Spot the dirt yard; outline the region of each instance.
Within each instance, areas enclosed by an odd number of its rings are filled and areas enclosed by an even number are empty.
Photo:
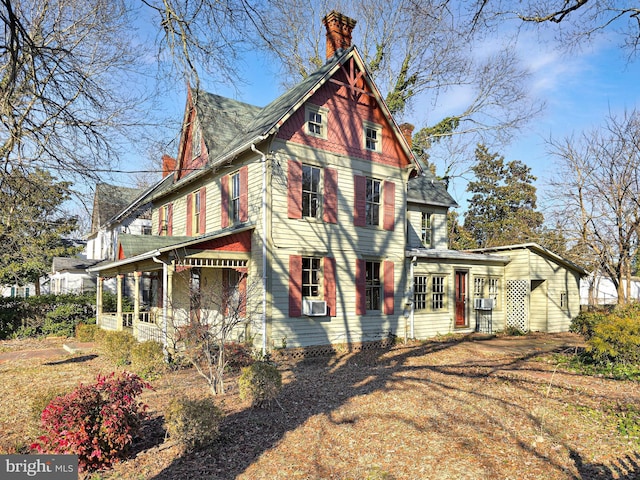
[[[210,450],[185,455],[163,435],[162,412],[171,397],[183,391],[192,395],[206,395],[204,383],[190,370],[168,374],[153,383],[156,389],[142,395],[152,414],[130,457],[112,470],[91,475],[91,479],[370,479],[640,479],[640,439],[623,435],[619,427],[628,406],[640,406],[640,384],[583,376],[559,370],[551,360],[550,352],[573,351],[581,345],[579,337],[569,334],[469,340],[446,339],[379,350],[345,351],[333,356],[280,361],[284,385],[278,404],[266,409],[253,409],[238,399],[235,378],[229,377],[228,392],[217,400],[226,413],[218,444]],[[87,345],[73,356],[61,349],[62,339],[38,343],[0,342],[0,452],[22,451],[38,434],[37,423],[29,405],[40,391],[70,389],[79,382],[92,382],[97,373],[107,373],[115,369]]]

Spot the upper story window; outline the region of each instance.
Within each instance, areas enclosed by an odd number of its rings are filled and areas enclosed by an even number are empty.
[[[327,116],[328,110],[324,108],[308,104],[305,106],[306,124],[306,130],[307,134],[326,139],[327,137]]]
[[[189,213],[193,216],[192,217],[193,233],[197,234],[202,233],[200,230],[201,203],[201,194],[200,190],[193,193],[192,212]]]
[[[240,172],[237,172],[231,175],[230,202],[230,218],[232,223],[240,223],[240,199],[241,191]]]
[[[367,122],[364,122],[364,146],[366,150],[377,152],[381,152],[381,137],[382,129],[379,125]]]
[[[192,125],[192,158],[196,158],[200,156],[202,152],[201,151],[202,135],[200,126],[199,121],[195,119]]]
[[[141,228],[141,235],[151,235],[152,233],[152,227],[149,225],[143,225]]]
[[[371,178],[366,178],[366,194],[365,217],[365,224],[371,226],[379,226],[380,210],[381,197],[380,195],[381,181]]]
[[[320,218],[321,193],[320,191],[321,171],[319,168],[306,165],[302,165],[302,216],[305,217]]]
[[[432,214],[423,212],[421,222],[421,241],[423,246],[427,248],[431,248],[432,244]]]
[[[381,310],[381,289],[380,266],[380,262],[367,261],[365,266],[366,270],[365,285],[366,310]]]
[[[306,257],[302,257],[302,293],[303,297],[318,297],[320,294],[320,281],[321,275],[320,262],[320,258]]]
[[[167,204],[160,207],[159,212],[159,235],[164,236],[172,236],[172,230],[171,226],[172,222],[172,204]]]

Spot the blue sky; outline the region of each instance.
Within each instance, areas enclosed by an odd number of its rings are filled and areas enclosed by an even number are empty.
[[[602,125],[609,114],[621,114],[636,107],[638,100],[638,80],[640,76],[640,60],[629,62],[624,51],[615,42],[620,39],[603,36],[583,50],[569,53],[554,50],[552,44],[539,43],[534,36],[525,34],[520,36],[516,49],[521,60],[531,73],[531,81],[529,86],[532,96],[546,103],[546,109],[519,133],[508,146],[497,150],[508,160],[520,160],[532,168],[532,172],[538,179],[536,183],[539,194],[539,207],[544,210],[544,192],[546,183],[554,174],[556,159],[549,155],[545,141],[551,137],[559,139]],[[239,91],[219,84],[211,84],[203,80],[204,89],[252,104],[264,106],[283,92],[274,64],[259,63],[257,68],[253,60],[248,57],[244,61],[248,84],[240,87]],[[439,97],[439,103],[434,107],[417,105],[412,114],[405,119],[419,126],[436,121],[448,115],[459,113],[459,92],[452,91]],[[179,88],[168,94],[167,103],[175,109],[177,122],[181,121],[186,92]],[[465,181],[458,181],[451,186],[451,191],[463,210],[466,206]],[[167,153],[175,156],[177,148],[175,143],[169,146]],[[433,158],[437,166],[440,159]]]

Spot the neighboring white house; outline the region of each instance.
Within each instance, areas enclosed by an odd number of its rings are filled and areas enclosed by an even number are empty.
[[[116,186],[100,182],[96,187],[93,207],[91,231],[87,237],[86,256],[87,260],[114,260],[116,255],[116,249],[119,233],[125,233],[139,235],[151,235],[151,204],[142,202],[147,192],[142,189],[129,188]]]
[[[618,301],[618,294],[615,286],[613,282],[610,278],[597,275],[592,274],[582,279],[580,285],[580,305],[615,305]],[[631,277],[629,297],[630,301],[640,301],[640,277]],[[626,292],[626,281],[623,281],[623,283]]]
[[[96,278],[88,273],[86,269],[98,263],[98,260],[87,260],[83,258],[55,257],[53,260],[52,271],[49,278],[49,290],[51,294],[83,293],[96,290]]]

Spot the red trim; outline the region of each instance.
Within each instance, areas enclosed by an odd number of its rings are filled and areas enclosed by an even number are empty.
[[[248,220],[248,166],[242,166],[239,171],[240,188],[239,209],[239,220],[242,224]]]
[[[336,317],[336,287],[335,278],[336,262],[335,258],[329,257],[324,257],[324,298],[327,304],[328,315],[331,317]]]
[[[225,228],[229,226],[229,175],[226,175],[220,178],[221,198],[221,228]]]
[[[300,162],[293,160],[289,160],[288,165],[288,176],[287,180],[288,184],[288,218],[295,219],[302,219],[302,165]]]
[[[395,290],[394,279],[394,263],[389,261],[383,261],[383,293],[384,297],[383,304],[383,313],[390,315],[394,313],[394,294]]]
[[[200,190],[200,205],[199,228],[199,234],[201,235],[206,233],[206,188],[202,187]]]
[[[173,229],[172,231],[173,225],[173,205],[174,204],[170,203],[167,208],[168,208],[168,212],[167,231],[167,236],[172,236],[173,234]]]
[[[357,175],[354,175],[354,190],[355,194],[354,203],[354,226],[366,226],[366,177]]]
[[[118,250],[118,260],[121,260],[126,258],[122,245],[119,245]]]
[[[192,229],[193,217],[193,203],[194,197],[193,199],[194,194],[190,192],[187,196],[186,207],[186,235],[191,237],[193,228]]]
[[[289,317],[298,317],[302,316],[302,256],[298,255],[291,255],[289,258]]]
[[[362,315],[366,314],[366,261],[363,259],[356,259],[356,273],[355,284],[356,288],[355,297],[356,302],[355,309],[357,315]]]
[[[383,227],[385,230],[392,231],[394,230],[395,218],[395,183],[390,181],[385,181],[383,185]]]
[[[338,180],[338,170],[330,168],[325,168],[324,173],[324,197],[323,220],[329,223],[337,223],[337,215],[338,209],[337,202]]]
[[[197,249],[242,252],[251,252],[251,231],[244,231],[246,232],[232,233],[223,237],[203,242],[192,247]]]

